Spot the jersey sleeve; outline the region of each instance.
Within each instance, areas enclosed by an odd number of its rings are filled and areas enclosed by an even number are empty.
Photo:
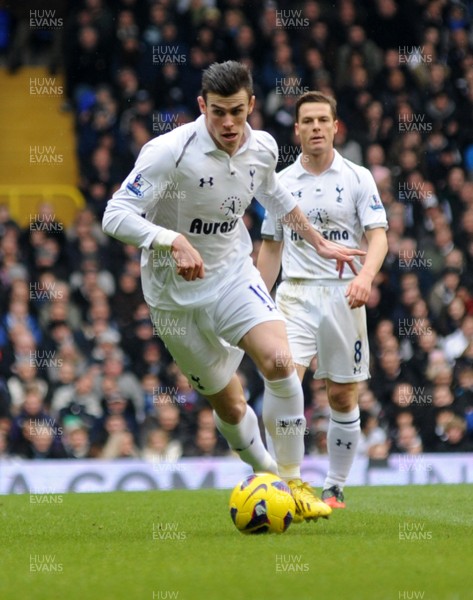
[[[282,225],[281,221],[272,214],[266,210],[261,228],[261,234],[262,238],[275,241],[283,241],[283,232]]]
[[[386,212],[380,198],[378,190],[372,174],[365,167],[360,170],[360,178],[359,193],[357,199],[357,206],[360,222],[364,230],[379,228],[387,229],[388,227]]]
[[[268,173],[263,182],[256,191],[255,197],[271,215],[277,219],[282,217],[291,211],[295,207],[297,203],[290,193],[280,182],[275,170],[276,170],[278,158],[278,147],[274,138],[266,132],[258,131],[259,142],[269,158],[267,165]]]
[[[297,203],[289,191],[281,184],[276,175],[275,171],[272,171],[268,176],[264,182],[258,189],[255,195],[256,199],[263,205],[263,207],[277,219],[282,217],[294,209]]]
[[[144,216],[159,200],[159,191],[165,187],[175,167],[175,160],[168,146],[149,143],[143,147],[131,172],[107,204],[104,214],[102,224],[105,233],[125,243],[134,245],[140,248],[150,248],[157,234],[165,229],[148,221]]]

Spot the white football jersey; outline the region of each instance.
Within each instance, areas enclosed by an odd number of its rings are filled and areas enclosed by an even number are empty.
[[[231,277],[239,277],[242,269],[251,267],[252,243],[246,227],[242,220],[245,210],[255,195],[276,220],[296,207],[296,201],[278,180],[275,173],[278,149],[274,138],[266,132],[252,130],[247,123],[244,145],[231,157],[216,146],[209,133],[203,115],[195,121],[179,127],[148,142],[143,148],[131,173],[107,205],[103,220],[104,232],[118,239],[141,248],[142,283],[145,299],[150,306],[169,310],[181,306],[202,306],[217,296],[220,289]],[[175,264],[168,250],[149,250],[160,228],[169,229],[184,235],[203,257],[205,278],[189,282],[177,275]]]
[[[301,154],[294,163],[278,174],[279,179],[288,189],[313,226],[327,239],[352,248],[359,248],[364,231],[377,227],[387,228],[387,218],[374,180],[369,170],[343,158],[335,149],[334,159],[330,167],[320,175],[309,173],[301,164]],[[338,274],[335,268],[335,261],[320,257],[312,246],[293,230],[266,211],[261,234],[266,238],[284,242],[282,258],[282,279],[338,279]],[[354,277],[351,269],[344,267],[343,279],[349,280]],[[361,266],[358,259],[354,259],[359,272]]]

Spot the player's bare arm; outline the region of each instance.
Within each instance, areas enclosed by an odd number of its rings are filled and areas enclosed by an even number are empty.
[[[280,271],[281,265],[281,258],[284,243],[281,241],[265,239],[263,242],[259,252],[257,263],[257,267],[267,288],[270,292],[274,286]]]
[[[364,232],[368,243],[368,249],[363,267],[358,275],[349,284],[346,292],[346,296],[351,308],[357,308],[365,305],[368,300],[371,290],[372,283],[376,275],[379,271],[382,265],[388,249],[386,233],[384,228],[375,228]]]
[[[205,274],[203,260],[199,253],[188,241],[183,234],[179,234],[174,240],[171,245],[171,252],[177,266],[177,273],[187,281],[192,281],[198,278],[202,279]]]
[[[310,223],[298,205],[283,217],[282,221],[288,225],[315,248],[318,254],[324,258],[337,260],[336,269],[341,275],[346,262],[356,276],[357,272],[353,262],[355,256],[365,256],[366,252],[359,249],[346,247],[325,239]]]

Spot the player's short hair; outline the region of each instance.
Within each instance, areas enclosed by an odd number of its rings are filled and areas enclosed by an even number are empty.
[[[305,103],[325,103],[330,105],[331,111],[333,119],[336,120],[337,118],[337,102],[334,98],[323,93],[318,91],[309,91],[301,95],[297,100],[295,106],[295,118],[297,123],[299,115],[300,106]]]
[[[249,99],[253,94],[253,81],[251,73],[247,66],[236,61],[229,60],[221,63],[214,63],[204,70],[202,81],[202,90],[201,94],[206,102],[208,93],[214,93],[226,97],[237,93],[243,88],[247,91]]]

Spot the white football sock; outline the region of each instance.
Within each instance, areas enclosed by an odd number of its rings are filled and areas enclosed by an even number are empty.
[[[242,460],[250,465],[256,472],[261,471],[266,471],[278,474],[278,469],[276,463],[266,449],[262,440],[257,417],[252,408],[247,405],[245,413],[241,421],[237,424],[230,424],[224,421],[214,412],[214,417],[217,428],[227,441],[231,449],[238,453]]]
[[[269,434],[270,440],[268,444],[272,449],[277,462],[280,477],[287,480],[300,478],[300,468],[304,453],[304,438],[306,427],[306,422],[303,411],[304,404],[302,388],[295,370],[290,376],[279,380],[270,380],[264,379],[265,387],[263,402],[263,418],[267,434]]]
[[[329,469],[322,489],[326,489],[334,485],[338,485],[342,490],[348,476],[355,457],[358,443],[361,435],[360,424],[360,411],[358,406],[348,413],[344,413],[330,409],[330,418],[327,436],[327,445],[329,457]]]

